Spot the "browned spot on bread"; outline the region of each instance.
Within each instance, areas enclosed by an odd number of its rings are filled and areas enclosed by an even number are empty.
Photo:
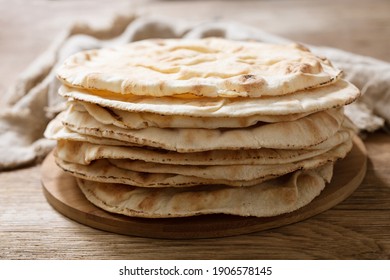
[[[126,194],[129,192],[134,190],[138,188],[135,187],[130,185],[118,184],[114,184],[106,183],[103,188],[100,188],[101,190],[105,192],[111,196],[114,196],[116,201],[124,199]]]
[[[286,69],[285,70],[285,74],[299,73],[300,72],[305,71],[307,72],[310,65],[304,64],[306,65],[304,65],[300,63],[293,63],[295,64],[291,64],[287,65]]]
[[[189,144],[187,145],[192,145],[194,142],[194,135],[191,133],[187,131],[186,133],[185,131],[184,137],[185,143]]]
[[[70,145],[71,149],[71,151],[69,151],[73,154],[78,154],[82,146],[82,142],[76,141],[72,141],[72,144],[74,145]]]
[[[122,117],[114,112],[111,108],[107,107],[104,107],[105,110],[114,118],[119,121],[122,121]]]
[[[162,81],[160,81],[159,86],[160,93],[161,92],[163,92],[165,87],[165,83]]]
[[[152,174],[151,173],[143,172],[138,172],[138,176],[144,181],[146,181],[150,178]]]
[[[308,48],[301,44],[297,43],[294,43],[291,45],[297,49],[302,50],[300,51],[310,52],[310,50]]]
[[[289,187],[290,188],[284,188],[280,190],[280,196],[283,202],[287,204],[293,204],[297,202],[298,196],[297,190],[298,189]]]
[[[90,61],[91,59],[91,57],[89,53],[87,51],[85,54],[85,60]]]
[[[247,80],[252,79],[256,78],[255,77],[255,76],[251,74],[247,74],[242,76],[241,77],[241,81],[243,82],[247,82]]]
[[[142,210],[149,210],[155,208],[156,204],[158,203],[157,200],[157,191],[153,191],[155,192],[148,193],[150,194],[146,197],[138,204],[138,208],[139,208]]]
[[[195,94],[196,95],[200,95],[201,92],[203,88],[201,85],[194,85],[191,89],[191,93]]]
[[[107,164],[103,164],[99,166],[100,171],[104,174],[110,173],[109,172],[111,166]],[[95,164],[93,163],[92,163],[91,166]]]
[[[257,90],[264,86],[265,82],[263,78],[250,74],[246,74],[239,77],[239,84],[245,92],[252,92]]]
[[[125,92],[132,92],[134,87],[134,86],[133,82],[129,80],[125,80],[122,84],[122,90]]]
[[[320,63],[318,61],[314,61],[306,62],[301,61],[301,62],[292,63],[288,64],[285,70],[285,74],[299,73],[303,73],[314,74],[319,73],[322,71],[322,67]]]

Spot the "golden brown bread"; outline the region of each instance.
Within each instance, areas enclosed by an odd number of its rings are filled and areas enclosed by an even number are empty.
[[[218,213],[261,217],[277,215],[293,211],[311,202],[331,179],[334,162],[346,155],[352,146],[352,129],[348,120],[344,118],[343,106],[354,101],[360,94],[356,87],[341,79],[341,71],[324,58],[318,57],[300,45],[274,45],[252,42],[229,41],[224,39],[209,38],[197,40],[167,39],[142,41],[123,46],[81,52],[70,57],[59,69],[58,76],[63,84],[58,93],[68,99],[68,108],[49,124],[44,136],[58,141],[55,158],[61,168],[77,177],[77,182],[88,200],[107,211],[131,216],[148,218],[179,217]]]
[[[152,96],[120,95],[107,92],[97,91],[89,91],[62,86],[59,91],[59,94],[65,97],[100,105],[102,106],[124,111],[142,113],[148,112],[166,116],[183,116],[207,118],[221,118],[225,117],[230,118],[247,117],[256,115],[261,116],[276,116],[309,113],[335,108],[341,107],[352,102],[359,97],[360,93],[358,89],[347,81],[340,80],[333,84],[313,89],[299,91],[288,95],[280,96],[271,96],[256,98],[252,98],[198,97],[189,95],[181,96],[169,96],[156,98]]]
[[[341,71],[331,65],[328,60],[314,55],[307,49],[297,44],[285,45],[274,45],[255,42],[243,42],[227,40],[219,38],[208,38],[204,39],[165,39],[140,41],[123,46],[80,52],[68,58],[58,71],[58,77],[63,83],[73,87],[88,89],[106,90],[112,93],[154,96],[170,96],[190,93],[197,96],[220,97],[253,97],[283,95],[298,91],[321,86],[334,82],[341,76]]]
[[[119,142],[119,144],[108,145],[109,140],[95,137],[89,137],[71,132],[67,134],[63,133],[56,138],[58,141],[56,150],[58,157],[65,161],[86,165],[97,159],[114,159],[137,160],[156,163],[176,165],[225,165],[244,164],[248,165],[253,164],[278,164],[294,162],[312,157],[323,153],[349,140],[351,136],[352,131],[343,128],[330,138],[319,144],[302,149],[267,149],[267,148],[243,150],[218,150],[190,153],[181,153],[159,149],[150,149],[146,147],[125,146],[126,142]],[[86,138],[77,141],[71,140],[73,135]],[[91,143],[87,141],[94,141]]]
[[[201,166],[195,165],[170,165],[137,161],[105,159],[96,160],[89,165],[83,165],[65,161],[56,155],[56,162],[62,168],[77,177],[99,182],[118,183],[122,183],[140,187],[187,187],[207,184],[218,185],[220,184],[239,187],[246,186],[250,186],[289,173],[302,169],[308,170],[316,168],[329,162],[333,162],[340,158],[343,158],[352,147],[352,142],[349,138],[349,140],[320,155],[294,162],[279,164],[239,165],[235,164],[231,165],[205,165]]]
[[[297,171],[284,176],[249,187],[241,188],[233,188],[222,186],[201,186],[190,188],[140,188],[121,184],[99,183],[81,179],[77,180],[79,186],[88,200],[97,206],[107,211],[135,217],[152,218],[159,218],[182,217],[217,213],[247,216],[268,217],[290,212],[300,208],[311,202],[323,189],[332,176],[333,165],[329,163],[317,169],[302,171]]]
[[[251,149],[267,148],[286,149],[300,149],[321,143],[334,135],[340,130],[344,118],[343,111],[339,109],[330,109],[330,110],[318,112],[292,122],[280,122],[254,126],[246,128],[228,129],[201,129],[197,128],[169,129],[164,129],[152,127],[143,129],[136,130],[119,128],[113,125],[106,125],[97,121],[86,112],[68,110],[57,117],[62,120],[62,124],[69,129],[77,133],[117,140],[137,145],[142,145],[150,147],[180,152],[196,152],[212,150],[228,150]]]

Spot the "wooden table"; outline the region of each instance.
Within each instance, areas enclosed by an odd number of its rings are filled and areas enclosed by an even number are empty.
[[[358,190],[345,201],[332,209],[305,221],[280,228],[241,236],[216,239],[186,240],[168,240],[150,239],[117,235],[97,230],[78,224],[56,212],[46,201],[41,189],[39,165],[0,173],[0,259],[390,259],[390,136],[380,132],[368,136],[365,142],[369,156],[367,175]],[[390,33],[390,1],[316,1],[302,0],[298,1],[226,1],[220,9],[220,1],[157,1],[135,2],[136,8],[144,13],[155,13],[192,20],[215,18],[238,20],[292,39],[313,44],[328,45],[390,61],[390,50],[388,40]],[[78,19],[92,20],[128,7],[127,1],[100,1],[98,6],[95,1],[12,1],[0,0],[0,60],[2,64],[0,71],[0,91],[4,90],[16,77],[46,46],[67,21]]]

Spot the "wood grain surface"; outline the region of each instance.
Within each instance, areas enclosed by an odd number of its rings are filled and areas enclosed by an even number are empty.
[[[169,240],[132,237],[110,233],[87,227],[66,218],[53,209],[47,202],[42,191],[40,180],[40,165],[0,173],[0,259],[390,259],[390,135],[378,132],[368,136],[365,142],[368,153],[368,164],[367,173],[360,187],[346,200],[332,209],[299,223],[257,233],[224,238],[191,240]],[[144,1],[142,5],[136,1],[136,9],[144,13],[151,13],[193,20],[203,20],[219,18],[236,20],[303,42],[332,46],[385,60],[390,62],[390,51],[388,39],[390,34],[390,1],[382,0],[334,0],[324,1],[296,0],[292,1],[282,0],[278,1],[225,1],[221,10],[221,1]],[[0,59],[4,67],[0,67],[0,93],[4,90],[30,62],[44,50],[54,37],[66,24],[75,19],[96,20],[123,10],[129,1],[44,1],[0,0]]]

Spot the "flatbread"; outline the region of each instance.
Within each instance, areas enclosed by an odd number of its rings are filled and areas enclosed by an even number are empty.
[[[335,159],[344,157],[347,151],[351,150],[352,144],[351,140],[345,143],[344,143],[332,150],[310,158],[294,162],[277,164],[247,165],[236,165],[238,164],[224,166],[222,165],[204,165],[200,166],[194,165],[176,165],[153,163],[141,161],[135,161],[114,159],[110,159],[109,162],[113,165],[122,169],[140,172],[156,173],[167,174],[171,173],[208,179],[222,179],[227,178],[230,180],[246,181],[264,177],[271,175],[282,175],[300,169],[309,169],[312,165],[317,166],[326,161],[334,161]]]
[[[87,113],[83,112],[68,110],[59,116],[62,120],[64,126],[75,132],[88,135],[118,140],[140,145],[180,152],[196,152],[210,150],[227,150],[268,148],[283,149],[300,149],[318,144],[335,135],[340,128],[344,118],[342,109],[330,109],[330,110],[318,112],[292,122],[281,122],[239,129],[212,130],[208,129],[172,129],[148,128],[137,130],[124,129],[110,125],[106,125],[98,122]]]
[[[192,166],[168,165],[149,163],[138,164],[133,165],[129,162],[115,160],[115,164],[111,164],[114,160],[109,161],[105,159],[95,161],[87,166],[64,161],[56,155],[56,162],[61,168],[79,178],[100,182],[113,183],[121,183],[134,186],[151,188],[156,187],[189,187],[199,185],[211,184],[216,185],[226,185],[238,187],[249,186],[257,184],[273,178],[293,172],[300,169],[312,169],[334,161],[345,156],[352,146],[352,142],[348,141],[323,154],[304,160],[296,162],[284,164],[266,165],[237,165],[215,166]]]
[[[147,112],[167,116],[171,115],[178,116],[200,117],[204,118],[209,117],[227,117],[231,118],[240,117],[247,117],[255,115],[270,116],[293,115],[293,114],[310,113],[343,106],[352,102],[360,96],[360,91],[348,81],[340,80],[333,84],[314,89],[304,90],[283,96],[255,98],[226,98],[220,97],[216,98],[198,97],[190,95],[183,97],[162,97],[158,98],[146,96],[124,95],[113,94],[106,92],[89,90],[89,91],[62,86],[58,91],[61,96],[100,105],[102,106],[129,112]]]
[[[77,133],[70,130],[62,125],[60,115],[50,121],[44,132],[44,137],[48,139],[57,140],[67,140],[72,141],[85,142],[102,145],[117,146],[140,146],[134,144],[113,139],[103,138],[82,134]]]
[[[298,161],[322,154],[337,146],[351,138],[352,131],[343,128],[343,130],[339,131],[333,136],[320,144],[309,147],[306,149],[293,150],[271,149],[264,148],[260,149],[242,150],[219,150],[191,153],[180,153],[159,149],[149,149],[144,147],[120,146],[115,146],[99,143],[100,139],[103,143],[107,140],[94,137],[95,144],[89,142],[69,140],[70,138],[66,137],[58,139],[56,152],[58,157],[65,161],[86,165],[97,159],[117,159],[136,160],[156,163],[176,165],[223,165],[244,164],[248,165],[255,164],[277,164],[294,162]],[[70,131],[70,135],[74,134],[81,135]]]
[[[60,168],[78,178],[99,182],[110,183],[116,183],[148,188],[162,188],[171,187],[178,188],[191,187],[199,185],[207,185],[211,184],[216,185],[226,185],[234,187],[239,187],[250,186],[278,177],[277,175],[270,175],[252,180],[246,181],[234,181],[223,179],[219,179],[213,180],[191,176],[187,176],[176,174],[166,174],[142,172],[138,172],[119,168],[113,165],[107,160],[98,160],[93,162],[87,166],[64,161],[57,157],[56,158],[56,163]]]
[[[69,102],[69,110],[74,111],[86,112],[99,122],[104,124],[117,126],[126,129],[141,129],[150,127],[167,128],[205,128],[209,129],[224,128],[239,128],[252,126],[263,122],[270,123],[286,121],[293,121],[308,115],[310,113],[301,113],[286,115],[256,115],[245,117],[195,117],[175,115],[162,115],[145,112],[130,112],[107,107],[103,107],[99,105],[87,102],[77,101]]]
[[[213,38],[201,39],[166,39],[146,40],[122,46],[80,52],[68,58],[58,70],[58,77],[63,84],[59,91],[60,96],[68,98],[68,108],[54,119],[46,129],[45,136],[59,141],[54,154],[57,165],[75,177],[80,188],[88,200],[107,211],[137,217],[153,218],[180,217],[217,213],[261,217],[273,216],[293,211],[311,202],[323,189],[332,176],[334,162],[345,157],[352,147],[350,122],[344,118],[343,106],[354,101],[361,94],[357,88],[341,78],[341,71],[333,66],[327,59],[316,56],[301,45],[274,45],[255,42],[244,42]]]
[[[329,163],[319,168],[311,170],[299,171],[250,187],[240,188],[233,188],[221,186],[201,186],[189,188],[140,188],[121,184],[99,183],[81,179],[77,179],[78,184],[85,196],[90,202],[107,211],[134,217],[153,218],[186,217],[207,214],[229,214],[243,216],[250,216],[265,217],[274,216],[294,211],[306,205],[318,196],[332,177],[333,165]]]
[[[65,84],[74,87],[103,90],[119,94],[128,94],[146,96],[170,96],[190,93],[198,96],[219,97],[256,97],[270,95],[283,95],[310,88],[317,87],[334,82],[340,77],[341,71],[331,65],[329,61],[324,58],[317,57],[304,47],[296,44],[284,45],[276,45],[253,42],[232,41],[219,38],[208,38],[204,39],[172,39],[146,40],[133,43],[127,45],[80,52],[69,57],[58,70],[58,78]]]

